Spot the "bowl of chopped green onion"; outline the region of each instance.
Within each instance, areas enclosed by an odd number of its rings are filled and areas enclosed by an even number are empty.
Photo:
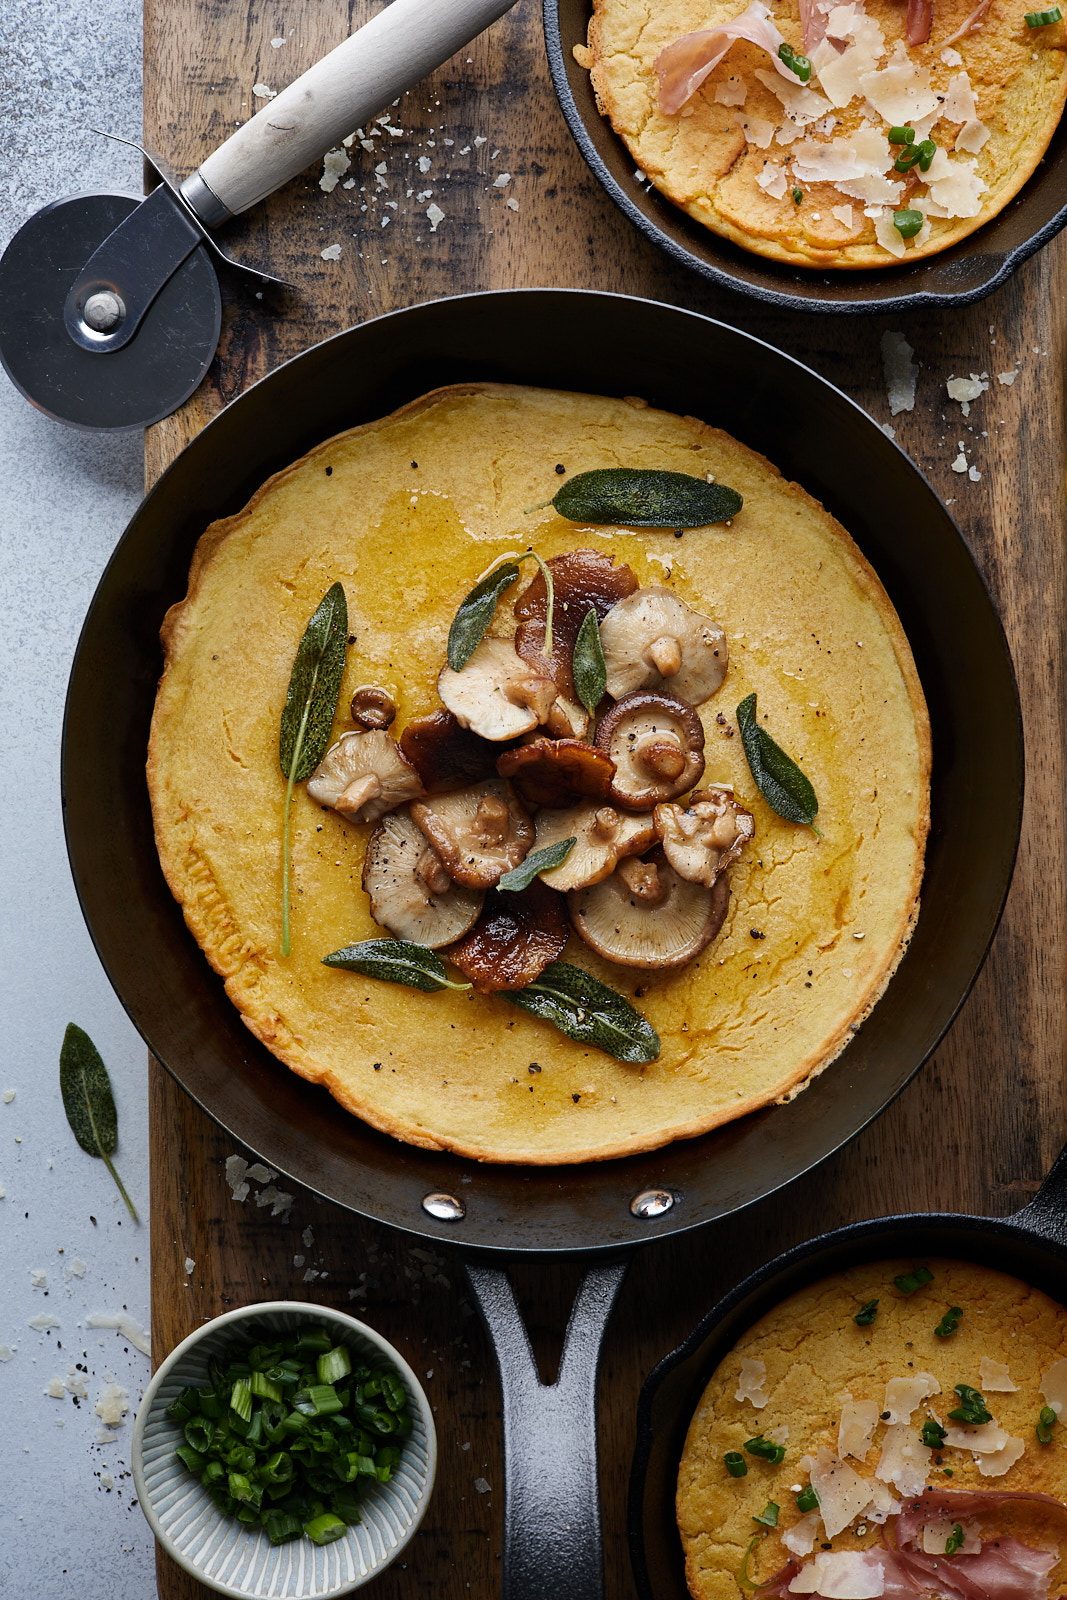
[[[322,1600],[350,1593],[388,1566],[412,1539],[430,1501],[436,1466],[436,1437],[431,1408],[415,1375],[397,1351],[373,1329],[340,1311],[293,1302],[268,1302],[225,1313],[188,1337],[163,1361],[144,1395],[134,1430],[133,1472],[142,1508],[159,1542],[192,1576],[221,1594],[252,1600],[269,1595],[287,1600]]]

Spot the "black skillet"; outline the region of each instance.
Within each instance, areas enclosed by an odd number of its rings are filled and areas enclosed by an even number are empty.
[[[276,1169],[355,1212],[418,1235],[473,1246],[484,1263],[520,1252],[579,1254],[611,1259],[652,1238],[692,1228],[752,1203],[821,1161],[878,1115],[931,1053],[967,994],[996,926],[1013,867],[1022,797],[1022,736],[1011,661],[993,605],[958,530],[922,476],[867,415],[833,387],[776,349],[719,323],[663,305],[591,292],[534,290],[460,297],[391,314],[337,336],[281,367],[220,414],[183,452],[138,510],[104,574],[86,621],[72,671],[64,725],[63,796],[69,853],[82,908],[105,969],[148,1046],[213,1117]],[[933,819],[921,913],[911,945],[886,994],[840,1060],[791,1104],[650,1155],[577,1167],[534,1169],[483,1165],[401,1144],[341,1113],[329,1096],[284,1069],[246,1030],[189,934],[158,868],[143,774],[148,727],[160,665],[158,629],[166,608],[184,594],[191,550],[209,520],[238,510],[265,478],[329,434],[381,415],[436,385],[472,378],[645,396],[650,402],[724,425],[802,483],[846,524],[881,576],[908,632],[931,709],[935,755]],[[623,1268],[609,1264],[590,1273],[579,1295],[559,1385],[542,1390],[503,1273],[481,1264],[469,1270],[505,1370],[505,1438],[509,1476],[505,1581],[510,1594],[595,1595],[599,1565],[594,1402],[598,1344]]]
[[[688,1426],[700,1396],[716,1367],[746,1329],[787,1296],[826,1275],[868,1260],[934,1257],[969,1260],[1000,1269],[1040,1289],[1059,1302],[1067,1303],[1067,1149],[1063,1150],[1035,1199],[1007,1220],[939,1213],[922,1213],[874,1219],[836,1229],[778,1256],[745,1280],[708,1313],[685,1343],[658,1363],[645,1385],[639,1403],[637,1441],[629,1495],[629,1530],[634,1573],[641,1600],[690,1600],[674,1509],[678,1466]]]
[[[638,230],[677,261],[711,281],[780,308],[848,314],[901,313],[928,306],[964,305],[984,298],[1067,224],[1067,118],[1060,124],[1043,159],[1018,194],[995,218],[953,248],[935,256],[877,271],[838,271],[793,267],[757,256],[708,231],[649,185],[636,179],[634,160],[607,120],[599,115],[588,72],[574,60],[573,48],[586,42],[591,0],[543,0],[545,35],[551,73],[563,114],[581,153],[605,191]]]

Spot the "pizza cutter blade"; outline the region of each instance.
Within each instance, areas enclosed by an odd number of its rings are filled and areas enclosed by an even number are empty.
[[[196,389],[212,361],[221,329],[221,299],[213,256],[264,285],[282,282],[233,260],[216,242],[211,231],[264,198],[454,54],[511,7],[515,0],[394,0],[390,5],[260,110],[181,184],[159,156],[143,151],[162,181],[145,197],[103,193],[79,194],[51,204],[26,221],[0,258],[0,362],[24,397],[50,417],[79,429],[119,431],[148,426],[176,410]]]

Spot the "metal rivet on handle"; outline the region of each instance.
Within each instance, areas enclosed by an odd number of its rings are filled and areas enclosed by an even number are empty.
[[[454,1196],[441,1192],[431,1192],[424,1197],[421,1203],[425,1212],[437,1219],[447,1221],[457,1221],[465,1218],[466,1206]]]
[[[103,334],[111,333],[119,324],[125,315],[125,307],[121,298],[112,291],[99,291],[89,296],[85,302],[82,312],[83,319],[87,326],[95,332]]]
[[[643,1219],[651,1219],[662,1215],[671,1209],[675,1202],[675,1197],[671,1192],[660,1189],[649,1189],[638,1193],[630,1203],[630,1211],[636,1217]]]

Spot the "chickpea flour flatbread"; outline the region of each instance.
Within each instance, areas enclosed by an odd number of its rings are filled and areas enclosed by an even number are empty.
[[[1025,19],[1029,0],[992,0],[985,11],[972,0],[933,0],[929,37],[913,46],[904,37],[917,0],[859,0],[835,6],[826,0],[769,0],[769,6],[726,0],[594,0],[588,46],[575,51],[590,73],[600,109],[626,144],[640,172],[695,220],[754,253],[792,264],[850,269],[883,267],[947,249],[997,214],[1028,179],[1050,143],[1067,97],[1067,22],[1029,28]],[[664,111],[656,67],[663,51],[688,34],[735,22],[743,14],[770,49],[738,37],[689,99],[676,110]],[[931,140],[930,164],[895,170],[907,147],[887,137],[900,124],[914,127],[913,149]],[[776,62],[778,38],[811,59],[806,83]],[[898,210],[915,212],[903,236],[893,221]]]
[[[936,1593],[996,1596],[998,1559],[1011,1560],[1018,1597],[1062,1594],[1067,1575],[1067,1463],[1061,1422],[1054,1422],[1046,1445],[1034,1431],[1044,1407],[1067,1397],[1067,1312],[1041,1292],[999,1271],[969,1263],[935,1260],[924,1263],[932,1280],[907,1294],[893,1280],[914,1273],[914,1261],[873,1262],[827,1277],[787,1298],[747,1331],[711,1377],[689,1428],[679,1472],[676,1510],[693,1600],[738,1600],[738,1572],[755,1535],[745,1575],[779,1600],[795,1593],[881,1594]],[[978,1426],[953,1421],[948,1414],[961,1406],[960,1384],[977,1391],[991,1420]],[[758,1435],[782,1442],[784,1458],[775,1464],[743,1450]],[[922,1429],[935,1422],[945,1433],[941,1449],[922,1445]],[[753,1521],[770,1501],[779,1506],[776,1528]],[[746,1475],[732,1478],[724,1458],[735,1451],[747,1465]],[[895,1587],[894,1551],[904,1552],[905,1587]],[[956,1331],[939,1337],[934,1331],[956,1307]],[[964,1590],[953,1585],[950,1572],[958,1549]],[[860,1326],[854,1318],[877,1299],[872,1319]],[[808,1484],[816,1485],[821,1505],[808,1510]],[[1010,1498],[1020,1494],[1049,1496],[1054,1502]],[[872,1571],[885,1559],[891,1564],[881,1579]],[[961,1534],[946,1557],[946,1547],[957,1525]],[[862,1564],[844,1557],[866,1551]]]
[[[902,628],[879,582],[843,527],[757,453],[702,423],[615,399],[491,385],[441,389],[391,416],[331,439],[267,482],[242,513],[211,525],[195,550],[187,598],[169,611],[162,633],[167,658],[152,725],[148,774],[160,861],[188,924],[253,1034],[294,1071],[328,1089],[346,1109],[401,1139],[486,1160],[546,1164],[592,1160],[657,1148],[789,1096],[837,1055],[884,988],[904,949],[916,913],[928,823],[929,735],[925,704]],[[334,582],[345,585],[351,638],[332,739],[349,729],[348,700],[360,684],[381,684],[398,705],[392,733],[439,706],[435,689],[456,607],[493,559],[532,544],[545,559],[583,546],[609,552],[645,585],[667,586],[723,626],[731,659],[723,687],[699,709],[706,736],[706,783],[729,783],[755,820],[755,837],[730,871],[730,905],[721,932],[696,960],[674,972],[640,972],[603,960],[572,934],[563,957],[628,997],[661,1035],[661,1055],[648,1065],[628,1065],[570,1039],[496,995],[419,992],[321,965],[327,952],[381,935],[360,881],[370,826],[348,823],[296,787],[292,811],[293,953],[280,957],[283,800],[277,736],[294,654],[309,617]],[[523,514],[579,471],[619,464],[679,470],[735,487],[745,504],[731,524],[675,533],[575,526],[549,508]],[[735,706],[755,690],[760,717],[815,785],[822,836],[776,817],[755,788],[736,729]],[[526,577],[499,604],[490,634],[507,636]]]

